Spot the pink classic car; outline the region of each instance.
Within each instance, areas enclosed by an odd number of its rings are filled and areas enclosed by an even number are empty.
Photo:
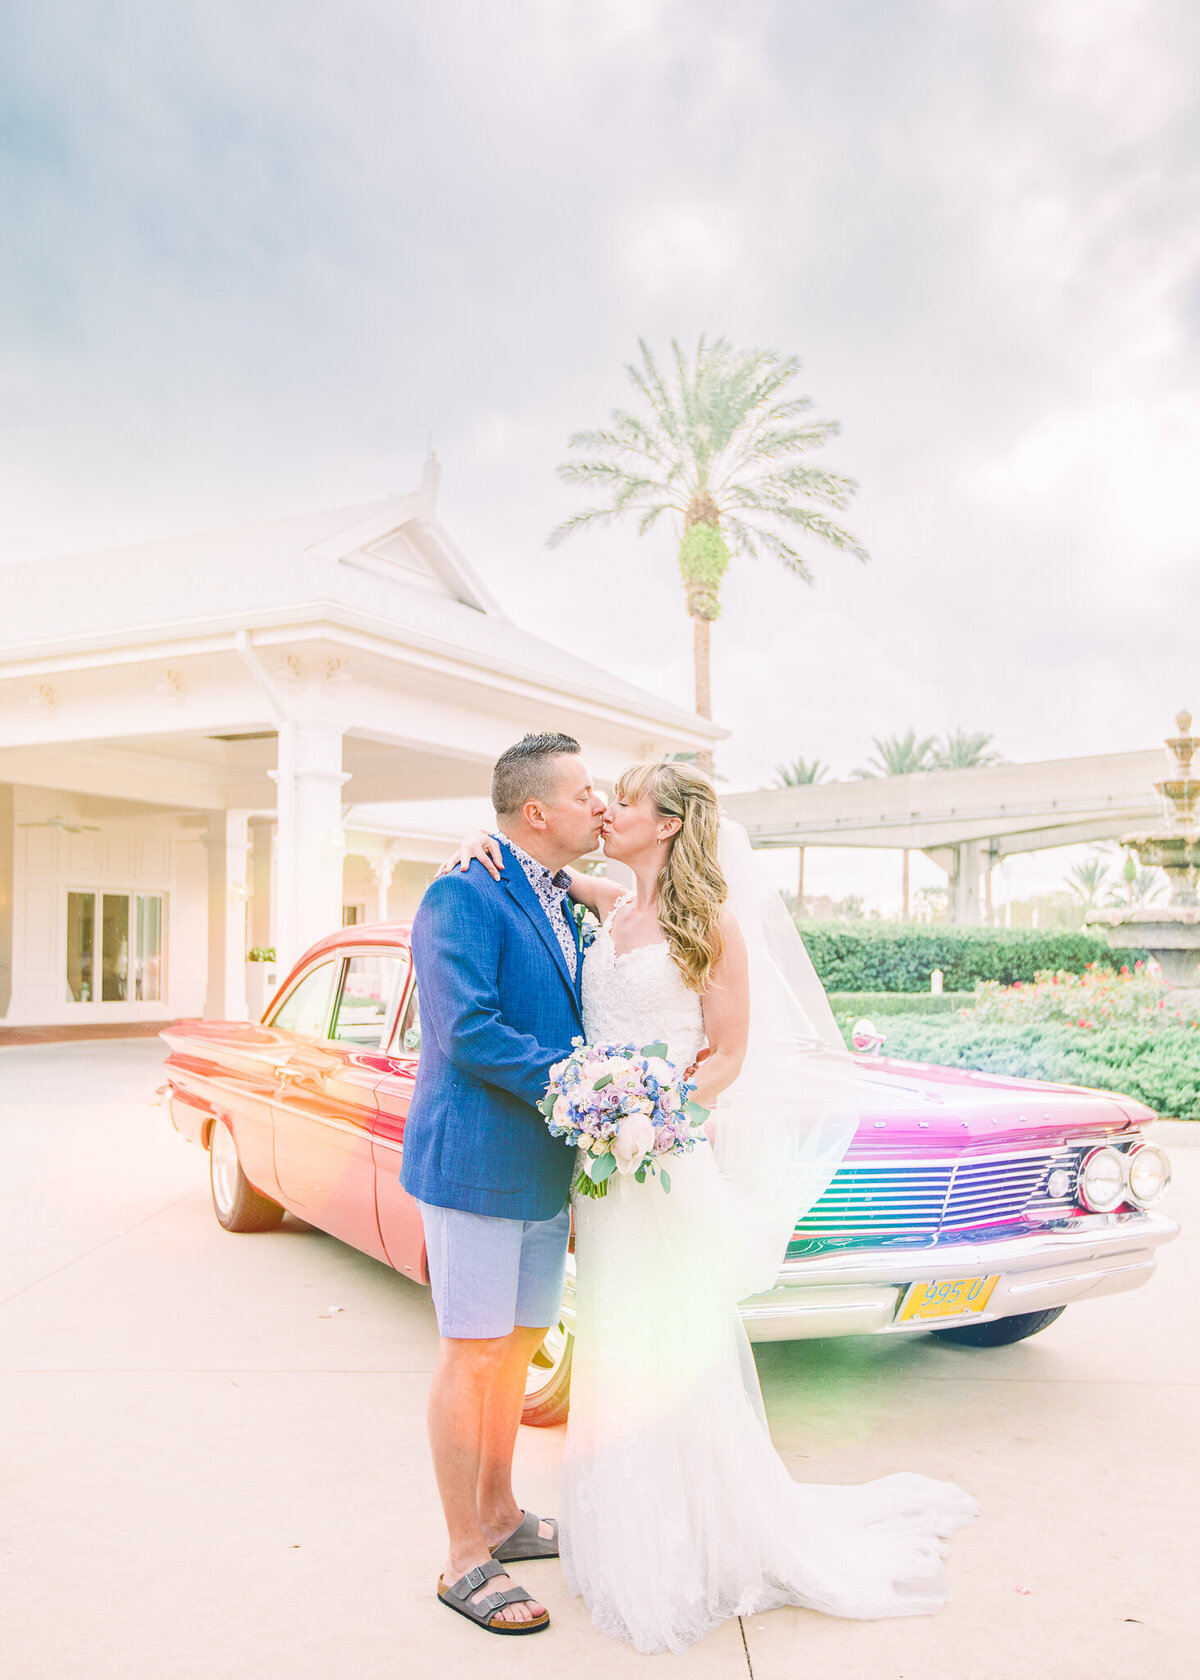
[[[973,1347],[1005,1346],[1044,1329],[1075,1301],[1134,1288],[1150,1279],[1158,1247],[1178,1233],[1176,1224],[1153,1207],[1170,1181],[1167,1157],[1143,1136],[1153,1111],[1131,1099],[1095,1091],[860,1056],[860,1120],[855,1140],[829,1189],[798,1225],[774,1289],[741,1305],[751,1340],[924,1332]],[[427,1275],[420,1214],[398,1182],[405,1123],[420,1047],[419,1009],[406,926],[386,924],[342,930],[309,949],[277,992],[260,1023],[181,1021],[162,1033],[170,1048],[165,1092],[176,1129],[208,1150],[213,1206],[222,1227],[233,1232],[268,1231],[289,1212],[424,1285]],[[574,1297],[569,1277],[562,1314],[530,1368],[524,1421],[550,1425],[566,1415],[570,1381]]]

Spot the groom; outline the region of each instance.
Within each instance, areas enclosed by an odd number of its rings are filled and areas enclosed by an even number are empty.
[[[551,1066],[569,1054],[572,1038],[581,1033],[580,956],[574,923],[565,906],[566,864],[595,849],[606,804],[591,783],[576,740],[561,734],[529,735],[500,755],[492,775],[492,800],[506,865],[498,882],[477,862],[431,882],[413,923],[412,948],[421,1002],[423,1046],[405,1132],[401,1181],[420,1206],[441,1343],[428,1406],[429,1439],[449,1537],[449,1554],[438,1594],[449,1607],[495,1633],[529,1633],[549,1624],[546,1609],[511,1582],[502,1563],[558,1554],[557,1527],[518,1507],[511,1488],[511,1469],[528,1365],[560,1310],[569,1232],[568,1194],[574,1154],[550,1136],[535,1105],[545,1093]]]

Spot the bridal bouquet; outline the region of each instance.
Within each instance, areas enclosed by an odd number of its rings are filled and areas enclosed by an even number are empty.
[[[670,1192],[670,1176],[663,1163],[666,1157],[690,1152],[696,1144],[695,1130],[703,1124],[708,1112],[690,1099],[695,1085],[678,1075],[666,1056],[666,1044],[587,1045],[576,1037],[571,1055],[551,1068],[549,1087],[539,1106],[551,1134],[583,1152],[584,1161],[573,1187],[578,1193],[599,1198],[607,1193],[607,1181],[615,1171],[644,1183],[647,1175],[659,1178],[665,1191]]]

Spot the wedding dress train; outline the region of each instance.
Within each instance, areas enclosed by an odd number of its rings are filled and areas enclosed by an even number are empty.
[[[597,1627],[645,1652],[681,1651],[729,1618],[791,1604],[853,1619],[932,1613],[950,1596],[943,1568],[944,1537],[974,1519],[977,1503],[955,1485],[904,1472],[857,1486],[797,1484],[775,1451],[766,1426],[750,1347],[738,1313],[730,1192],[705,1141],[692,1154],[670,1161],[671,1191],[613,1174],[605,1198],[576,1200],[577,1311],[571,1406],[564,1457],[561,1535],[562,1563],[572,1593],[582,1594]],[[689,1067],[705,1038],[700,998],[687,988],[664,942],[616,955],[606,922],[587,951],[582,982],[585,1032],[589,1042],[664,1042],[676,1067]]]

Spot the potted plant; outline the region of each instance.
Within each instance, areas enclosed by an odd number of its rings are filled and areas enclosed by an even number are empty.
[[[254,1021],[260,1021],[277,984],[275,947],[256,947],[247,951],[246,964],[246,993],[249,1018]]]

